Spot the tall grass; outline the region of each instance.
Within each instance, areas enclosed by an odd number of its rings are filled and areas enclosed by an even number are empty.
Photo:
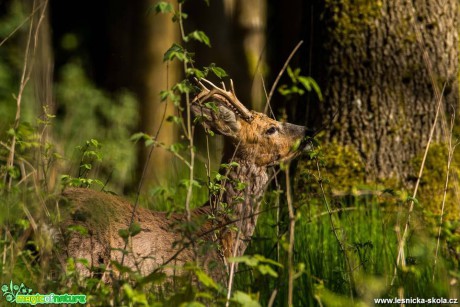
[[[389,298],[400,297],[402,291],[405,297],[429,298],[434,297],[454,298],[458,293],[458,264],[444,246],[435,281],[431,281],[435,252],[435,236],[425,226],[425,221],[416,218],[412,225],[413,229],[408,242],[407,261],[408,265],[406,270],[397,272],[397,283],[391,285],[398,247],[397,227],[401,227],[400,209],[407,204],[388,194],[382,193],[380,197],[374,195],[351,197],[351,199],[334,199],[337,207],[333,214],[334,224],[346,247],[351,261],[355,283],[353,290],[355,297],[354,303],[362,303],[372,306],[374,298]],[[318,200],[312,199],[308,202],[296,204],[299,212],[295,232],[295,242],[294,255],[299,274],[295,282],[294,306],[324,305],[329,306],[333,305],[340,306],[351,305],[350,286],[347,267],[344,256],[332,228],[328,213]],[[260,292],[262,305],[266,305],[275,288],[279,290],[277,300],[280,306],[286,301],[287,289],[285,268],[278,280],[264,276],[255,276],[251,270],[237,274],[239,285]],[[261,216],[257,233],[248,252],[261,254],[276,259],[276,247],[277,242],[275,230],[276,218],[275,210],[269,210]],[[281,245],[286,245],[286,238],[279,238]],[[284,249],[280,262],[286,254]]]

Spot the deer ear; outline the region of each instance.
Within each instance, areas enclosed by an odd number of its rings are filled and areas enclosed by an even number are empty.
[[[212,107],[205,106],[197,104],[192,104],[191,108],[196,117],[201,123],[204,127],[213,131],[216,133],[232,137],[235,137],[241,126],[239,119],[235,112],[222,104],[215,105]]]

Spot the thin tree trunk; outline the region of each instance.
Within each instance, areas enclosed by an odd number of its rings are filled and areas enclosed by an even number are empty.
[[[241,86],[245,92],[249,93],[250,101],[246,103],[255,110],[260,111],[264,110],[265,95],[263,90],[262,79],[266,74],[266,52],[265,48],[266,34],[266,15],[267,5],[266,0],[255,0],[251,1],[241,0],[224,0],[226,16],[231,20],[234,31],[233,40],[233,44],[242,44],[243,58],[239,59],[242,63],[246,63],[246,74],[247,82],[242,82]]]
[[[140,102],[140,119],[141,123],[140,130],[154,136],[162,125],[158,137],[158,141],[168,144],[175,143],[177,127],[170,123],[162,122],[165,110],[165,103],[160,101],[160,91],[168,89],[178,81],[179,75],[179,66],[175,63],[168,66],[163,61],[163,55],[170,48],[174,42],[179,42],[179,29],[177,24],[171,21],[171,15],[148,13],[150,1],[142,1],[137,10],[134,19],[137,34],[136,43],[137,49],[133,56],[135,75],[135,84]],[[148,153],[150,149],[141,145],[139,164],[139,178],[145,163],[148,163],[143,186],[147,188],[151,184],[166,183],[172,174],[172,168],[173,158],[171,154],[162,149],[157,149],[147,162]],[[166,110],[166,116],[175,114],[174,107],[170,101]]]
[[[33,73],[34,93],[37,103],[35,112],[41,116],[44,121],[48,121],[47,114],[56,114],[56,109],[53,92],[54,57],[51,40],[51,31],[49,15],[49,9],[47,6],[42,25],[39,30],[36,54],[36,60],[34,64]],[[53,140],[52,129],[43,123],[40,128],[40,139],[43,152],[40,152],[40,157],[37,157],[37,167],[39,179],[42,180],[48,190],[53,191],[57,182],[57,166],[52,162],[53,156],[44,151],[47,143],[57,143]]]

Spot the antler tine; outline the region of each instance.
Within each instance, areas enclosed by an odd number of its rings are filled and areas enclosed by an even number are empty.
[[[207,83],[212,87],[215,89],[221,89],[219,88],[214,84],[210,81],[204,78],[200,79],[204,81]]]
[[[234,87],[233,81],[234,80],[230,79],[230,93],[233,97],[234,99],[231,100],[235,107],[237,107],[240,112],[246,117],[246,120],[251,121],[252,121],[252,113],[240,102],[236,96],[236,93]]]
[[[234,87],[233,81],[231,78],[230,81],[231,91],[235,96],[236,98],[236,95]]]
[[[221,82],[222,88],[222,89],[226,91],[225,83],[223,81]]]
[[[228,103],[234,107],[241,115],[246,121],[252,121],[253,117],[251,112],[239,101],[234,93],[233,85],[230,86],[232,86],[232,90],[233,92],[226,91],[224,86],[224,90],[218,87],[208,80],[203,78],[202,80],[209,84],[209,85],[214,88],[206,94],[204,98],[200,98],[200,100],[204,100],[208,99],[214,95],[217,94],[222,96],[226,99]]]
[[[200,86],[202,90],[206,90],[209,91],[208,87],[207,89],[206,87],[198,78],[194,77],[195,82]]]

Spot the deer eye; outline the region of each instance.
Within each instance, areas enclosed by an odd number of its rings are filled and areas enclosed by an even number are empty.
[[[267,135],[271,135],[277,132],[278,130],[278,128],[274,126],[270,127],[269,129],[267,129],[266,133]]]

